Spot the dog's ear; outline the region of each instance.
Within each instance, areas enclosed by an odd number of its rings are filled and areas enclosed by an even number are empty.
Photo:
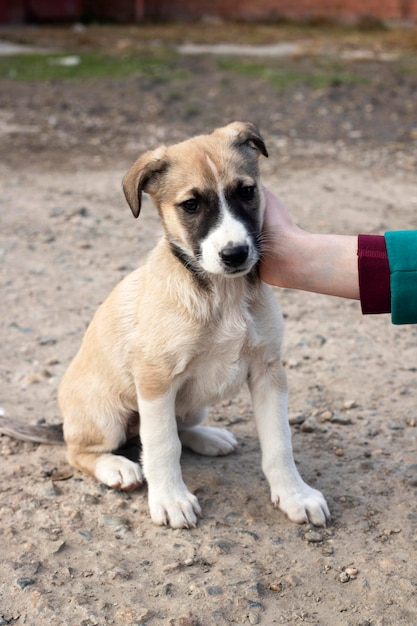
[[[166,146],[161,146],[160,148],[147,152],[138,159],[123,178],[123,190],[127,201],[135,218],[139,216],[141,205],[141,201],[142,191],[152,193],[152,188],[157,182],[159,176],[166,170],[168,163],[166,156]]]
[[[256,124],[249,122],[233,122],[218,130],[229,135],[236,146],[250,145],[256,148],[263,156],[268,157],[268,152],[263,139]]]

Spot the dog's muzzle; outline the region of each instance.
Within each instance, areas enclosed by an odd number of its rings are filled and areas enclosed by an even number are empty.
[[[249,246],[245,244],[246,245],[231,246],[224,248],[220,253],[220,255],[222,262],[226,268],[235,269],[239,269],[244,267],[248,259],[249,253]]]
[[[255,251],[249,244],[240,244],[242,245],[227,246],[219,252],[219,257],[221,265],[223,269],[223,273],[231,275],[245,274],[245,273],[249,272],[258,260],[258,256]]]

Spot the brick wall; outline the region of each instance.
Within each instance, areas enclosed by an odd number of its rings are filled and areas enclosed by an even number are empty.
[[[32,0],[0,0],[0,23],[17,22],[28,20],[78,20],[85,16],[119,22],[127,22],[140,21],[144,19],[181,20],[199,19],[203,17],[218,17],[226,19],[261,20],[284,18],[299,21],[320,18],[341,21],[354,22],[366,17],[381,20],[412,19],[417,21],[417,0],[117,0]]]
[[[267,0],[144,0],[144,14],[149,19],[194,19],[206,16],[220,17],[226,19],[243,19],[248,20],[285,18],[297,20],[304,20],[316,18],[325,18],[346,21],[354,21],[366,17],[370,17],[381,20],[392,19],[417,19],[417,0]]]

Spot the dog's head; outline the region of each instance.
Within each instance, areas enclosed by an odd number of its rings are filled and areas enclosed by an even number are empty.
[[[260,258],[260,238],[264,206],[262,188],[259,177],[258,158],[260,154],[268,156],[264,142],[256,126],[252,123],[234,122],[207,135],[196,137],[170,147],[163,146],[153,151],[148,152],[138,159],[123,179],[123,187],[126,198],[135,217],[139,215],[143,190],[151,196],[160,213],[168,240],[174,253],[187,266],[196,271],[235,276],[246,274],[253,268]]]

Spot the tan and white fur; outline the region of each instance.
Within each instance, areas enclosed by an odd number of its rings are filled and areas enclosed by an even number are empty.
[[[212,132],[169,147],[163,146],[140,157],[123,179],[124,193],[135,217],[139,216],[142,192],[148,192],[160,215],[165,232],[144,265],[123,279],[96,312],[78,352],[64,376],[59,391],[59,402],[64,420],[64,434],[70,463],[112,488],[132,490],[147,480],[150,515],[154,523],[178,528],[195,526],[201,511],[197,498],[187,489],[181,473],[180,460],[182,444],[203,455],[227,455],[237,446],[235,436],[225,429],[204,425],[208,406],[235,395],[246,382],[249,386],[262,452],[262,467],[270,486],[272,502],[296,522],[324,526],[330,515],[323,494],[304,483],[294,463],[287,411],[287,384],[281,356],[283,321],[279,307],[269,288],[259,278],[257,268],[261,253],[264,200],[258,168],[258,155],[267,153],[263,140],[254,124],[236,122]],[[139,428],[142,452],[139,463],[113,453]]]

